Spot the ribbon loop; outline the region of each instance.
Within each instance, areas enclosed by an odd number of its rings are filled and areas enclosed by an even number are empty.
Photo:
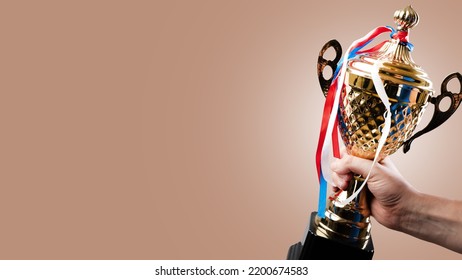
[[[412,52],[414,48],[414,46],[413,44],[409,42],[409,32],[400,30],[399,31],[395,31],[394,28],[388,26],[392,31],[390,35],[390,38],[399,40],[401,44],[405,45],[408,49],[408,50]]]

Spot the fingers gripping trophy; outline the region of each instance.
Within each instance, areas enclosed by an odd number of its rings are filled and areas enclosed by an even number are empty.
[[[372,259],[374,251],[371,235],[370,210],[368,204],[367,179],[357,175],[353,176],[347,189],[327,196],[327,188],[329,181],[329,159],[333,156],[339,157],[338,133],[342,139],[348,153],[355,156],[371,160],[371,170],[376,162],[393,153],[403,146],[404,153],[408,151],[413,140],[437,127],[447,120],[457,109],[462,97],[462,92],[454,93],[448,91],[447,86],[451,80],[457,79],[462,88],[462,75],[458,73],[450,74],[442,83],[440,95],[435,96],[432,83],[423,69],[414,62],[411,56],[413,46],[409,41],[409,30],[417,25],[420,16],[410,6],[395,12],[394,17],[397,29],[387,26],[378,27],[362,38],[352,43],[341,60],[342,47],[335,39],[326,43],[320,53],[317,66],[319,81],[323,92],[326,97],[316,158],[320,187],[320,194],[318,211],[312,213],[310,223],[302,241],[289,247],[288,259]],[[427,126],[422,130],[413,134],[429,102],[435,105],[433,116]],[[385,32],[390,32],[390,39],[367,49],[363,50],[375,37]],[[325,59],[324,54],[330,47],[334,49],[336,56],[333,61]],[[448,110],[440,111],[440,103],[446,97],[452,101]],[[326,66],[332,69],[333,76],[327,79],[322,75]]]

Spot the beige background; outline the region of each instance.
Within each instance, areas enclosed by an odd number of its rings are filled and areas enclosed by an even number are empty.
[[[392,16],[394,11],[407,5],[407,1],[289,1],[35,1],[2,3],[0,7],[0,93],[1,148],[0,159],[0,259],[284,259],[289,245],[300,240],[311,211],[316,209],[318,192],[314,158],[323,101],[315,70],[318,51],[327,40],[337,38],[344,47],[378,25],[393,25]],[[400,151],[392,157],[404,175],[422,191],[461,200],[462,193],[459,181],[462,131],[462,111],[436,131],[418,140],[406,156]],[[421,22],[410,35],[415,47],[414,58],[429,74],[438,90],[442,79],[451,72],[462,71],[462,60],[459,17],[462,6],[455,1],[416,2],[412,4],[420,14]],[[375,259],[462,259],[460,255],[374,224]]]

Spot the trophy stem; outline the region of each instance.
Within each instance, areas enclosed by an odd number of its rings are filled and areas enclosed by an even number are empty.
[[[341,241],[361,248],[365,248],[370,238],[371,223],[370,222],[370,209],[368,203],[368,198],[369,192],[366,185],[361,191],[352,201],[343,206],[340,202],[351,196],[363,184],[364,180],[360,175],[354,175],[346,190],[338,192],[331,196],[325,214],[325,218],[316,217],[316,231],[317,235],[330,239],[336,239]]]
[[[360,187],[364,180],[361,176],[355,175],[349,183],[348,188],[331,196],[325,213],[325,217],[321,218],[316,212],[312,212],[310,223],[308,227],[306,235],[303,239],[303,244],[300,242],[291,246],[289,250],[288,259],[372,259],[374,250],[371,235],[370,210],[368,203],[368,192],[367,187],[363,188],[356,198],[346,205],[343,205],[339,202],[350,196]]]

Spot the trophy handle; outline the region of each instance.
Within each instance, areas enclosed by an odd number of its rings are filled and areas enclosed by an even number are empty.
[[[327,42],[322,48],[319,54],[317,66],[317,71],[320,85],[325,97],[327,93],[333,79],[335,71],[336,71],[337,65],[341,58],[342,52],[342,48],[339,42],[335,39]],[[326,51],[332,47],[335,52],[335,56],[334,60],[328,60],[323,57]],[[323,72],[326,66],[330,67],[332,71],[332,75],[329,79],[325,79]]]
[[[441,94],[435,97],[431,97],[429,101],[435,105],[434,112],[432,118],[426,127],[420,131],[415,134],[404,143],[403,151],[406,153],[409,151],[412,141],[424,134],[434,129],[439,126],[447,120],[458,108],[460,104],[462,97],[462,75],[459,73],[452,73],[443,80],[441,87]],[[447,90],[447,86],[450,81],[456,77],[459,81],[460,86],[459,93],[453,93]],[[447,110],[443,111],[440,110],[440,104],[442,100],[447,97],[449,97],[451,101],[450,107]]]

